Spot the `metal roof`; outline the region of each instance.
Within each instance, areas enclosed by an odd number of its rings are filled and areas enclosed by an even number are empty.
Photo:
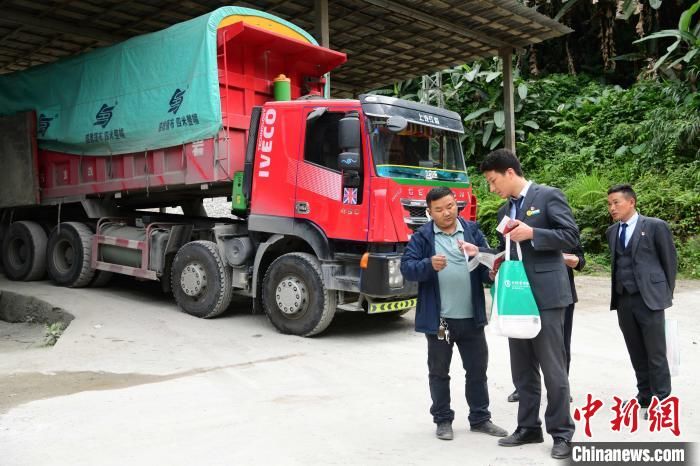
[[[482,57],[496,56],[501,48],[520,48],[571,32],[569,28],[513,0],[328,0],[330,48],[348,53],[348,62],[333,72],[331,82],[335,95],[353,95],[397,81],[438,71]],[[175,2],[159,0],[145,2],[116,0],[0,0],[0,74],[14,72],[124,40],[130,37],[162,29],[208,12],[228,3],[204,0]],[[315,0],[255,0],[233,4],[269,12],[291,22],[313,34],[316,17]]]

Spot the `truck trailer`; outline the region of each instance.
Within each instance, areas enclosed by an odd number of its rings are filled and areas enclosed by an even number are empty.
[[[444,109],[380,95],[362,95],[357,99],[329,99],[329,72],[346,62],[346,55],[320,46],[309,34],[280,18],[247,8],[225,7],[191,21],[65,60],[0,77],[0,234],[4,274],[13,281],[49,279],[58,285],[76,288],[105,285],[114,273],[159,282],[185,313],[208,319],[226,311],[235,295],[253,298],[254,308],[263,310],[278,331],[307,337],[325,331],[337,310],[400,316],[415,306],[417,284],[404,281],[399,269],[401,254],[413,231],[427,222],[425,196],[433,186],[448,186],[455,192],[461,217],[474,220],[477,212],[459,140],[464,131],[460,115]],[[231,200],[231,215],[221,218],[208,217],[202,199],[225,196]],[[182,215],[164,213],[171,206],[182,207]]]

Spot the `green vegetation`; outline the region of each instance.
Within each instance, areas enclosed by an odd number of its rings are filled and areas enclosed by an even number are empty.
[[[613,184],[627,182],[634,186],[639,198],[638,208],[645,215],[659,217],[670,223],[679,251],[681,273],[700,279],[700,95],[691,92],[681,83],[642,81],[625,90],[618,87],[602,85],[582,76],[555,75],[543,80],[523,82],[532,88],[539,101],[536,105],[523,105],[521,117],[536,122],[538,129],[525,129],[516,146],[528,178],[563,189],[566,193],[580,229],[584,248],[596,264],[608,265],[607,250],[604,233],[610,222],[606,209],[607,189]],[[502,200],[488,193],[482,177],[476,176],[474,182],[480,203],[479,216],[486,232],[495,229],[495,212]],[[466,156],[475,167],[489,148],[482,146]]]
[[[44,346],[51,346],[55,345],[58,340],[61,336],[65,328],[64,324],[61,322],[56,322],[54,323],[45,325],[45,329]]]
[[[673,18],[679,4],[657,1],[651,5],[631,0],[624,2],[625,20],[601,26],[601,31],[614,26],[621,41],[616,47],[636,47],[635,51],[625,50],[624,56],[615,56],[615,44],[600,38],[600,67],[591,66],[591,50],[574,53],[569,49],[577,37],[569,37],[546,42],[515,58],[514,83],[515,87],[516,149],[528,179],[560,188],[566,193],[580,229],[582,242],[593,271],[609,269],[608,249],[604,234],[611,221],[607,211],[607,189],[613,184],[630,182],[638,193],[638,209],[642,214],[662,218],[670,224],[678,248],[681,274],[700,279],[700,95],[697,88],[700,64],[700,0]],[[475,169],[487,153],[503,145],[504,128],[502,76],[499,60],[493,59],[463,65],[443,72],[443,90],[447,107],[463,115],[466,132],[462,142],[479,205],[479,219],[491,242],[495,240],[496,212],[502,200],[490,194],[482,176]],[[533,66],[533,56],[541,61],[542,57],[557,58],[557,53],[566,55],[570,73],[584,68],[589,74],[544,74],[541,66]],[[419,100],[422,92],[419,80],[411,80],[375,92]],[[585,9],[593,8],[588,1],[570,4],[559,17],[581,9],[571,21],[586,22]],[[645,18],[656,18],[656,22],[647,24],[643,39],[635,41],[635,24]],[[606,1],[597,3],[597,10],[615,8],[615,3]],[[649,63],[645,69],[629,68],[630,61]],[[557,0],[552,13],[560,12],[563,4]],[[637,3],[641,11],[631,16]],[[661,29],[677,23],[676,29]],[[588,20],[594,21],[596,10]],[[652,14],[657,9],[662,16]]]

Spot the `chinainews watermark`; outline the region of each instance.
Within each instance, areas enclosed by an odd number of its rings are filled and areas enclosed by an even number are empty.
[[[584,435],[590,439],[592,435],[590,420],[598,414],[603,415],[607,412],[609,415],[611,431],[618,432],[625,430],[632,433],[645,428],[650,432],[660,432],[664,430],[670,431],[674,436],[679,437],[681,433],[680,428],[680,399],[675,396],[670,396],[661,401],[656,396],[652,397],[650,404],[646,409],[640,406],[638,400],[634,399],[624,401],[617,396],[613,396],[613,406],[607,410],[603,409],[605,404],[602,400],[594,398],[592,394],[587,394],[585,406],[575,408],[573,417],[578,422],[584,422]],[[640,422],[639,417],[640,409],[644,412],[644,421]]]
[[[670,396],[662,400],[652,396],[648,406],[642,406],[637,399],[625,400],[616,396],[612,396],[612,402],[597,398],[588,393],[582,406],[574,407],[573,418],[582,427],[584,440],[592,439],[594,433],[603,435],[607,432],[640,435],[643,442],[632,441],[618,442],[594,442],[588,441],[572,442],[572,453],[569,464],[608,465],[645,465],[649,464],[672,465],[686,465],[697,464],[694,445],[686,442],[648,442],[658,435],[660,440],[670,438],[661,434],[667,432],[678,438],[681,434],[680,410],[680,399],[676,396]],[[595,433],[591,420],[595,417]],[[604,426],[602,422],[607,421],[607,430]]]
[[[572,442],[572,453],[568,463],[572,465],[646,465],[650,464],[669,465],[692,465],[697,464],[695,454],[695,445],[691,443],[674,442]]]

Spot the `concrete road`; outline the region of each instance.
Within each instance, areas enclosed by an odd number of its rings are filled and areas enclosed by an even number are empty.
[[[0,353],[0,464],[4,466],[29,465],[208,465],[425,464],[516,465],[563,464],[550,458],[551,438],[541,444],[510,448],[497,447],[495,438],[468,432],[460,358],[453,358],[452,399],[456,413],[454,442],[437,441],[429,412],[425,338],[413,331],[413,313],[391,322],[353,314],[339,315],[325,335],[307,339],[278,334],[264,316],[243,312],[212,320],[200,320],[179,312],[175,304],[150,284],[121,281],[107,289],[65,289],[46,283],[13,283],[0,276],[0,289],[32,295],[66,309],[76,317],[55,347],[12,350]],[[700,282],[681,282],[677,289],[674,308],[666,315],[679,320],[682,362],[680,375],[673,378],[674,392],[681,400],[679,438],[667,430],[649,432],[648,422],[640,418],[637,433],[611,431],[613,396],[629,397],[636,393],[634,377],[614,312],[608,312],[609,282],[603,277],[578,277],[580,301],[574,319],[572,374],[573,408],[583,406],[587,392],[606,403],[591,421],[592,439],[585,436],[582,422],[577,422],[576,441],[700,441],[698,342],[700,326],[696,311],[700,298]],[[507,340],[487,333],[490,350],[489,383],[493,421],[511,431],[515,428],[517,404],[505,402],[511,388]]]

